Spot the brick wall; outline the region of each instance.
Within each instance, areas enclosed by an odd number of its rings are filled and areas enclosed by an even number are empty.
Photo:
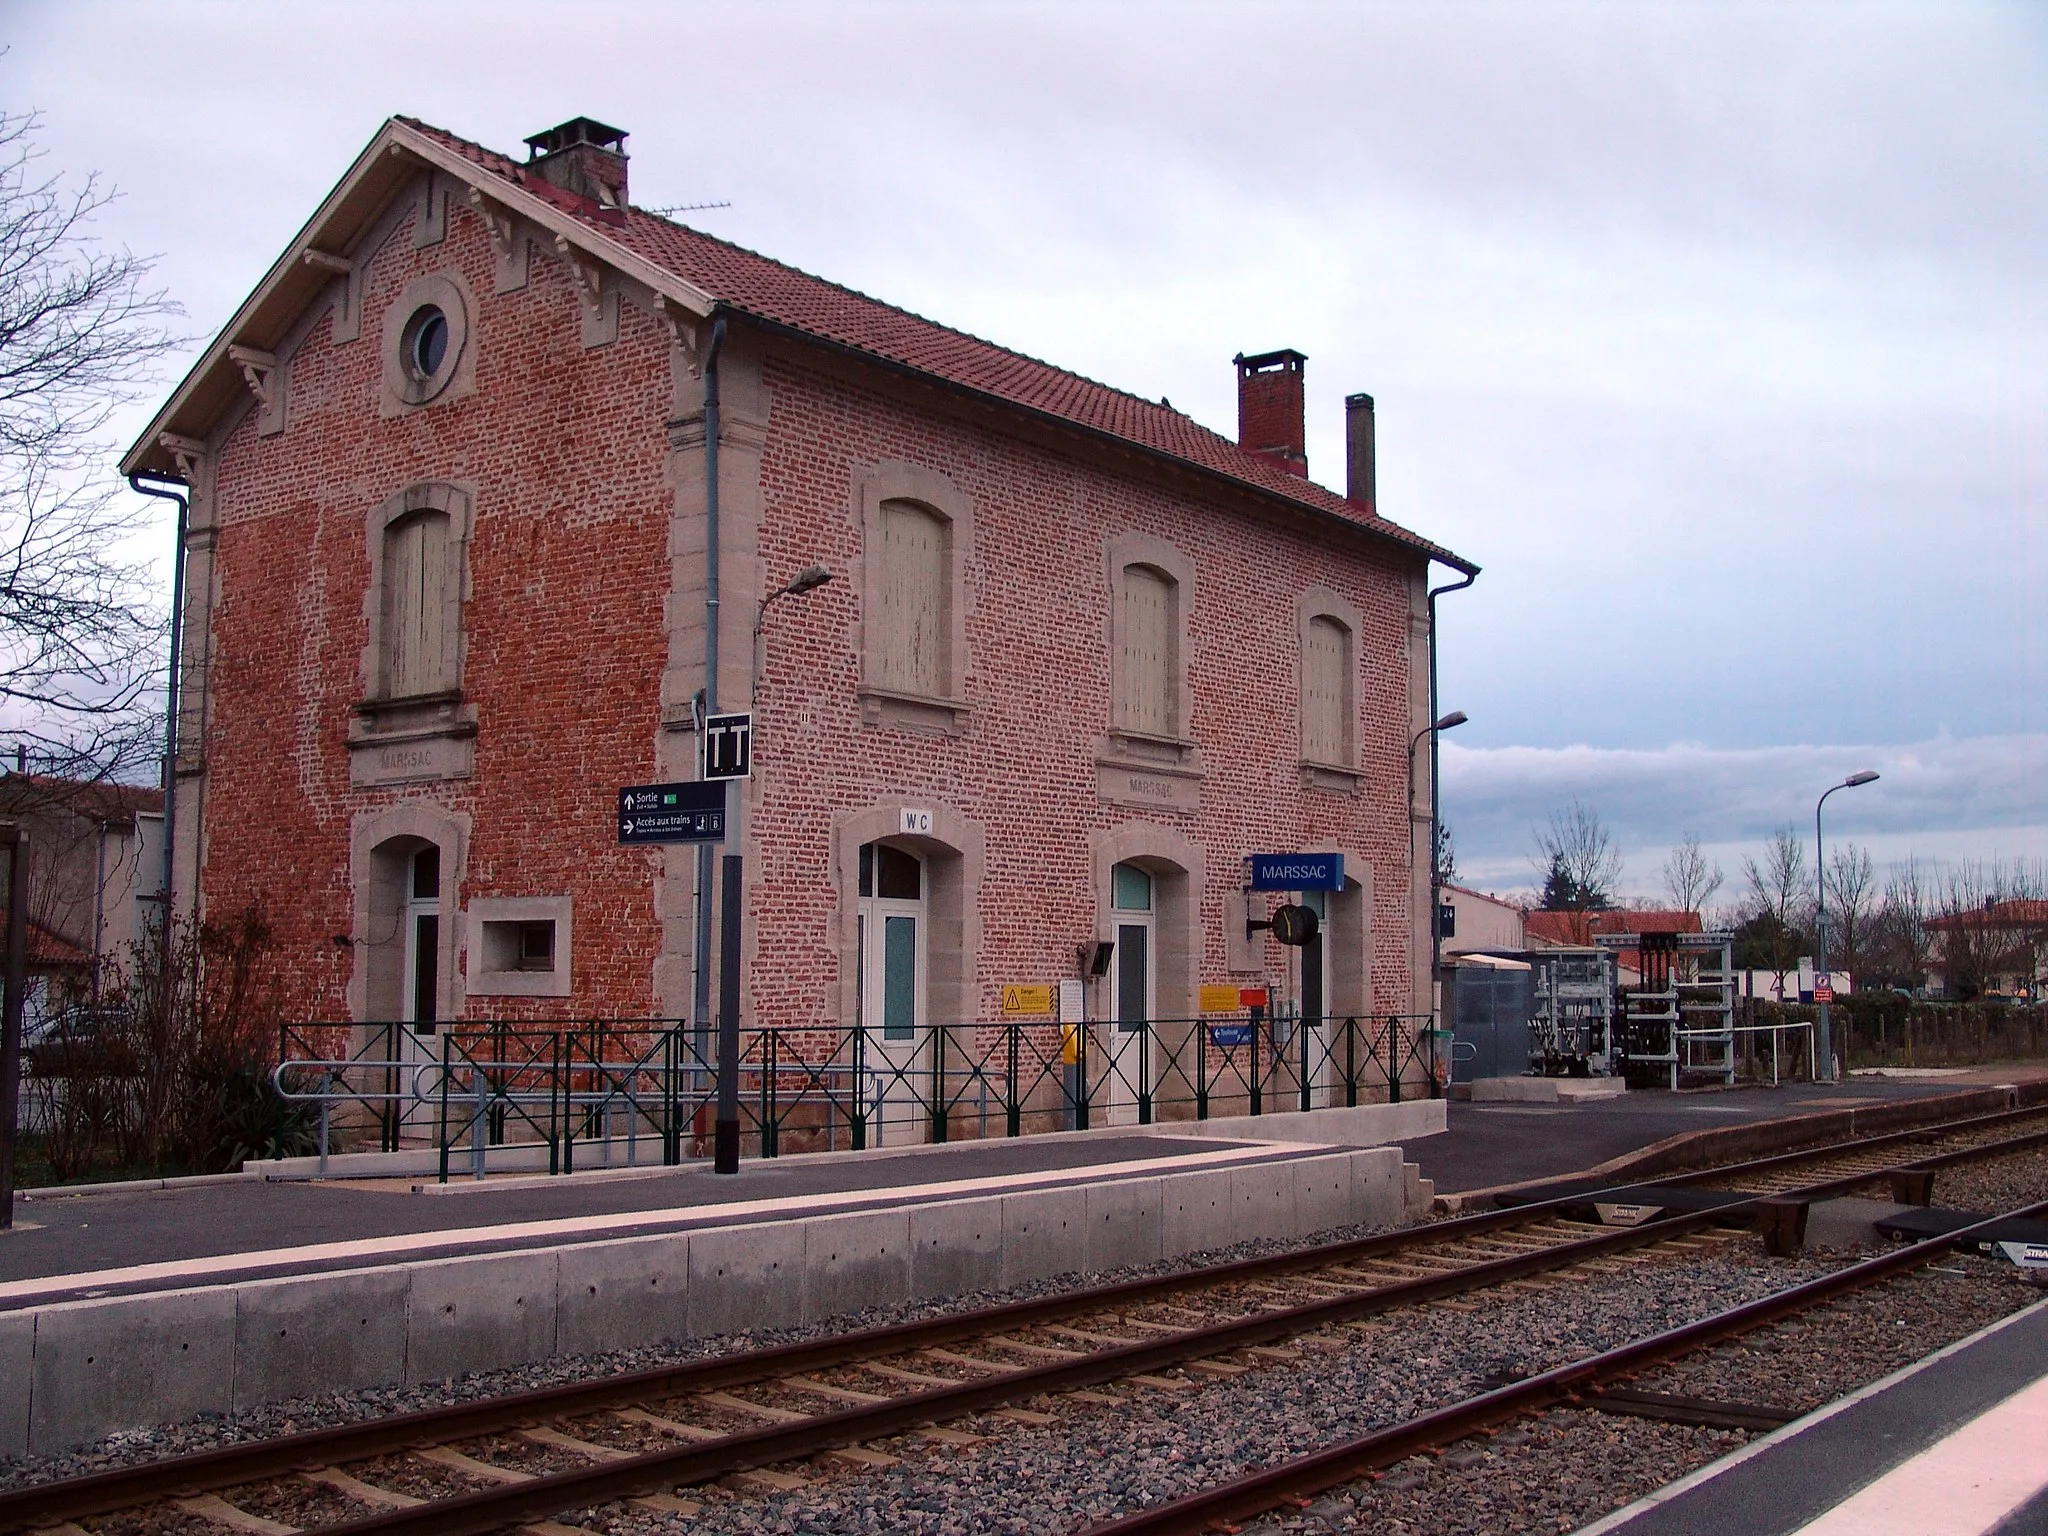
[[[838,924],[852,884],[830,855],[834,814],[940,800],[980,827],[987,848],[974,1007],[992,1017],[998,984],[1071,975],[1074,946],[1098,932],[1090,836],[1148,817],[1181,830],[1206,851],[1207,887],[1199,893],[1202,980],[1225,980],[1224,905],[1249,851],[1340,847],[1373,865],[1373,1005],[1408,1010],[1411,932],[1404,794],[1414,686],[1409,634],[1419,557],[1343,539],[1144,462],[1020,428],[933,391],[857,371],[735,328],[730,368],[757,368],[767,415],[759,477],[760,547],[730,567],[761,584],[821,559],[843,579],[775,609],[760,696],[760,762],[750,834],[751,994],[760,1022],[829,1026],[844,994]],[[284,431],[259,437],[253,411],[225,434],[213,472],[217,593],[205,758],[203,899],[213,914],[258,905],[330,1014],[341,1015],[362,935],[353,933],[351,821],[380,807],[424,799],[470,818],[460,896],[574,896],[573,992],[567,1000],[470,999],[471,1015],[634,1015],[657,1011],[656,852],[618,848],[612,824],[617,786],[662,776],[660,704],[676,478],[701,473],[701,453],[671,452],[665,428],[677,395],[667,334],[637,306],[621,303],[618,341],[586,349],[578,298],[563,268],[537,247],[524,289],[494,295],[491,239],[481,219],[452,198],[446,239],[416,250],[403,220],[369,267],[359,339],[335,343],[323,318],[292,354]],[[475,488],[463,687],[478,716],[473,779],[387,788],[351,789],[346,740],[365,642],[366,516],[416,480],[455,480]],[[859,673],[854,474],[887,459],[940,472],[976,503],[976,557],[964,584],[969,726],[957,737],[863,726],[855,697]],[[1095,758],[1109,722],[1108,539],[1130,532],[1163,538],[1193,563],[1192,728],[1206,776],[1196,817],[1097,803]],[[1298,753],[1296,593],[1315,583],[1335,588],[1359,610],[1361,794],[1303,788]],[[394,418],[378,415],[382,311],[414,276],[458,270],[474,298],[475,393]],[[727,587],[729,634],[744,634],[760,592]]]

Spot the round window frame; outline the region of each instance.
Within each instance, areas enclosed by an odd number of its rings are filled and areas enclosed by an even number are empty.
[[[403,366],[415,381],[425,383],[434,379],[447,367],[450,330],[445,312],[440,306],[429,303],[416,306],[401,328],[401,349]],[[432,366],[423,366],[422,350],[427,330],[436,324],[441,328],[440,359]]]
[[[390,394],[402,408],[427,405],[447,393],[462,371],[466,360],[470,307],[464,289],[453,277],[438,275],[413,280],[387,311],[384,332],[385,373]],[[438,309],[446,325],[447,339],[440,365],[432,374],[422,375],[413,364],[418,319],[427,308]]]

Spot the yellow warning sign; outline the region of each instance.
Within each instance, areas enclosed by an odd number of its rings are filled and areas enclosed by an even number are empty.
[[[1061,1058],[1064,1065],[1071,1066],[1078,1064],[1082,1047],[1084,1042],[1082,1025],[1064,1023],[1061,1027],[1062,1037]]]
[[[1004,984],[1001,989],[1001,1013],[1004,1018],[1011,1018],[1050,1015],[1053,1011],[1054,988],[1049,984]]]
[[[1199,988],[1199,1008],[1202,1013],[1222,1013],[1235,1012],[1240,1009],[1240,989],[1234,984],[1223,985],[1205,984]]]

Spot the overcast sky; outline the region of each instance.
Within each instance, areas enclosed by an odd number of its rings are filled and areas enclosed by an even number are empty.
[[[221,325],[387,114],[414,114],[501,149],[578,112],[628,129],[636,203],[732,203],[687,217],[707,229],[937,319],[1177,406],[1234,436],[1233,352],[1291,346],[1308,354],[1310,472],[1342,488],[1342,396],[1363,388],[1378,399],[1382,511],[1485,566],[1477,587],[1442,600],[1442,701],[1472,717],[1446,744],[1445,806],[1468,878],[1499,888],[1527,884],[1532,826],[1576,793],[1612,823],[1629,855],[1627,886],[1651,891],[1668,844],[1694,831],[1731,861],[1853,769],[1875,766],[1884,779],[1829,801],[1829,829],[1888,856],[2048,853],[2048,9],[2035,4],[1391,5],[457,5],[16,4],[1,6],[0,103],[42,111],[52,167],[102,173],[125,194],[103,229],[160,264],[198,333]]]

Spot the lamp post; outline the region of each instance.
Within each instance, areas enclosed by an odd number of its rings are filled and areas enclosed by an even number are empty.
[[[1829,796],[1842,789],[1858,787],[1876,781],[1880,776],[1877,772],[1866,770],[1855,773],[1823,793],[1816,804],[1817,900],[1818,983],[1826,986],[1831,997],[1831,973],[1828,966],[1825,903],[1825,856],[1821,825],[1821,810]],[[1830,1024],[1830,1002],[1823,1001],[1818,1004],[1816,1039],[1816,1076],[1825,1081],[1833,1081],[1835,1076]]]
[[[728,851],[722,862],[720,1007],[717,1028],[718,1083],[714,1130],[714,1173],[734,1175],[739,1171],[740,1139],[738,1084],[740,1057],[739,1020],[741,1000],[741,943],[745,801],[744,786],[736,781],[732,789],[728,825]],[[753,650],[749,692],[749,713],[757,704],[759,681],[765,662],[765,619],[770,606],[780,597],[805,594],[833,580],[829,569],[814,563],[760,601],[752,634]],[[757,723],[750,748],[754,762],[758,763],[761,738]]]
[[[1439,827],[1437,799],[1433,793],[1431,806],[1430,895],[1428,919],[1431,938],[1431,1012],[1433,1021],[1439,1006],[1437,990],[1441,965],[1441,925],[1439,919],[1440,892]],[[1414,827],[1415,822],[1413,802],[1416,750],[1421,740],[1466,723],[1468,716],[1462,711],[1454,710],[1440,717],[1411,738],[1408,755],[1407,806],[1408,813],[1409,865],[1412,879]]]

